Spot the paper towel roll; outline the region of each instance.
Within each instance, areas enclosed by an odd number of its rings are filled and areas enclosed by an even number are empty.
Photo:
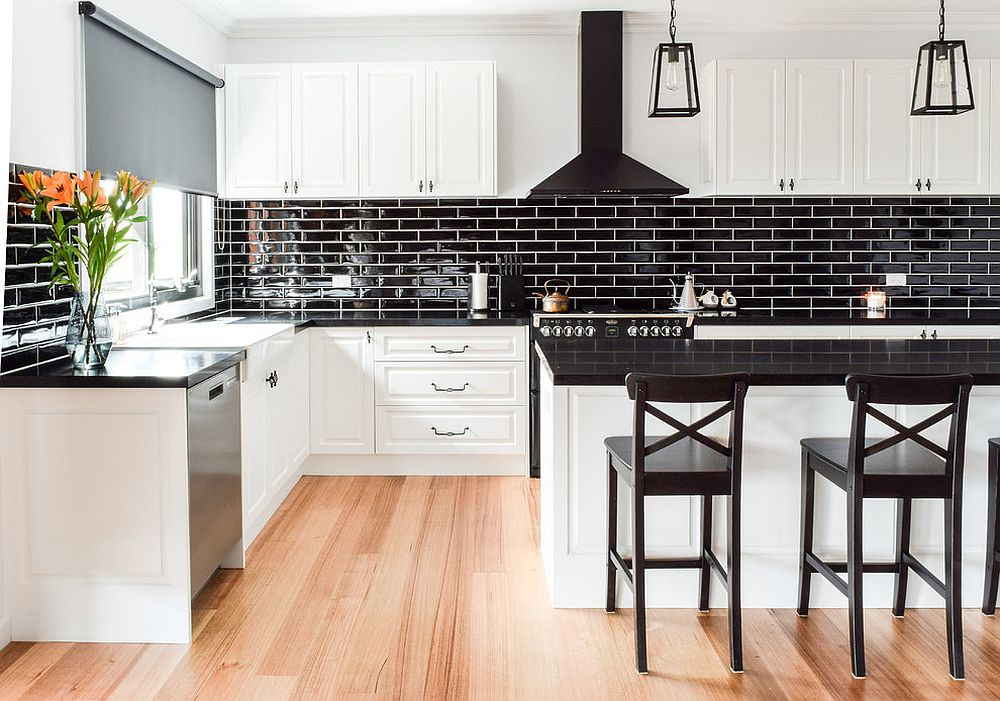
[[[489,276],[488,273],[480,273],[470,273],[469,300],[469,306],[471,310],[479,311],[488,309],[488,280]]]

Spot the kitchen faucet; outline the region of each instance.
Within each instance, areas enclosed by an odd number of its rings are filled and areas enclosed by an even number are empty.
[[[191,279],[185,279],[177,278],[169,282],[161,281],[152,278],[148,281],[150,317],[150,323],[146,333],[151,334],[156,334],[158,328],[165,320],[160,315],[158,309],[158,292],[172,289],[181,293],[196,283]]]

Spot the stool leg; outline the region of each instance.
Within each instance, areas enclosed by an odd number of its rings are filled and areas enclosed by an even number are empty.
[[[908,498],[899,498],[897,502],[896,561],[898,569],[894,579],[894,601],[892,612],[894,616],[901,617],[905,614],[905,604],[907,589],[909,567],[903,563],[903,555],[909,553],[912,506],[912,500]]]
[[[644,496],[640,479],[636,479],[633,492],[633,569],[636,657],[636,669],[639,674],[648,674],[646,643],[645,562],[644,537]]]
[[[712,535],[713,496],[705,494],[702,498],[701,565],[699,579],[699,611],[709,611],[709,596],[712,573],[705,551],[711,547]]]
[[[815,473],[809,466],[808,455],[803,449],[802,457],[801,496],[800,578],[799,583],[799,596],[797,612],[799,616],[807,616],[809,612],[809,605],[811,585],[813,570],[806,560],[806,554],[812,552],[813,542],[815,491]]]
[[[611,552],[617,552],[617,531],[618,517],[617,508],[618,486],[618,477],[612,463],[610,451],[607,456],[608,482],[608,499],[607,576],[607,589],[606,612],[613,613],[616,609],[616,596],[617,568],[611,556]]]
[[[850,641],[853,676],[863,679],[866,675],[864,643],[864,627],[863,580],[863,528],[862,509],[863,499],[860,491],[852,485],[848,490],[848,516],[847,557]]]
[[[1000,578],[1000,568],[997,561],[997,546],[1000,539],[1000,520],[997,516],[998,486],[998,473],[1000,473],[1000,447],[990,444],[989,451],[987,541],[984,593],[982,610],[984,614],[995,615]]]
[[[961,572],[962,560],[961,537],[961,522],[962,516],[961,493],[945,501],[945,589],[947,632],[950,674],[954,679],[965,679],[964,666],[961,597]]]
[[[729,509],[727,514],[728,530],[728,548],[727,559],[728,581],[729,627],[731,668],[733,672],[743,672],[742,624],[741,605],[741,505],[740,484],[733,484],[732,493],[728,500]]]

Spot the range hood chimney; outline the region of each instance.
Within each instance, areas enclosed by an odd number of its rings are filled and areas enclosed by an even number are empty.
[[[690,192],[687,188],[623,153],[623,59],[623,13],[619,11],[587,11],[581,13],[579,45],[580,99],[580,154],[532,189],[529,196],[585,195],[681,195]]]

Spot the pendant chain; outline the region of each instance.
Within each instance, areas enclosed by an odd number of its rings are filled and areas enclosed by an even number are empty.
[[[669,31],[671,43],[676,43],[676,17],[675,0],[670,0],[670,16]],[[943,0],[942,1],[942,8],[943,6]]]
[[[939,33],[940,41],[944,42],[945,38],[945,0],[940,0],[939,23]]]

